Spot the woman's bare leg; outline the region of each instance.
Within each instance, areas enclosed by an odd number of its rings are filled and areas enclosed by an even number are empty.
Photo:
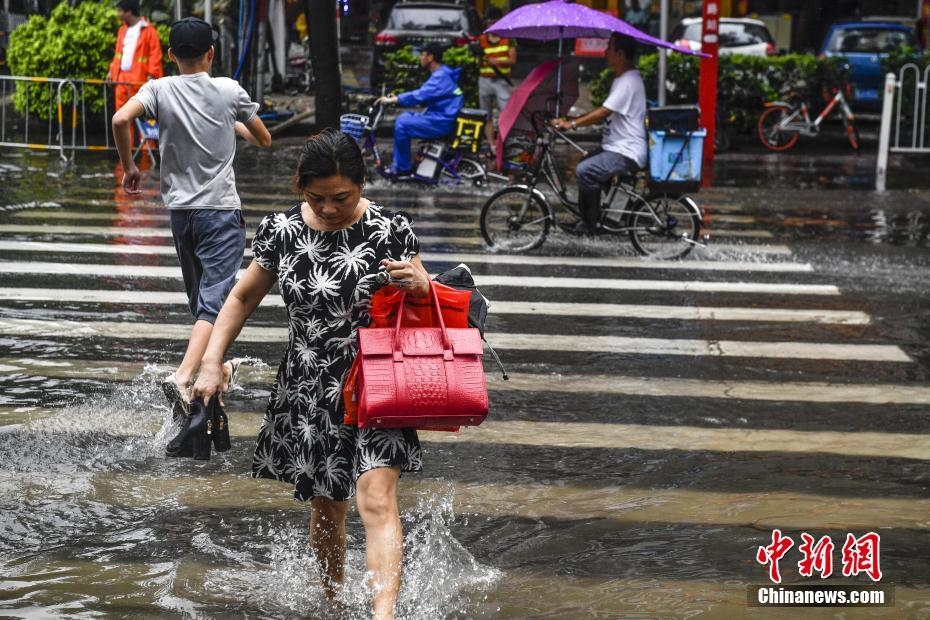
[[[397,484],[400,477],[400,468],[375,468],[363,474],[358,481],[357,505],[366,533],[366,564],[370,575],[373,595],[373,620],[392,620],[400,585],[403,544],[403,536],[397,502]]]
[[[343,583],[346,549],[346,538],[345,519],[349,503],[342,501],[336,501],[321,497],[311,499],[312,509],[310,523],[310,545],[321,566],[323,587],[326,598],[332,601],[336,596]]]

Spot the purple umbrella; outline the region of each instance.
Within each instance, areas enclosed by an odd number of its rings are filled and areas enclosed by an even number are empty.
[[[524,5],[510,12],[492,25],[486,32],[505,37],[539,40],[552,40],[568,38],[608,38],[614,33],[628,36],[642,43],[666,48],[689,55],[710,56],[699,52],[661,40],[639,30],[622,20],[607,14],[567,0],[551,0],[544,2]]]
[[[559,58],[562,54],[562,42],[564,38],[609,38],[614,33],[628,36],[641,43],[670,49],[685,54],[709,57],[706,53],[699,52],[661,40],[639,30],[624,21],[607,14],[567,0],[549,0],[549,1],[524,5],[512,11],[497,21],[484,32],[504,37],[540,40],[559,40]],[[561,86],[561,64],[557,74],[557,92]],[[556,115],[560,114],[557,101]]]

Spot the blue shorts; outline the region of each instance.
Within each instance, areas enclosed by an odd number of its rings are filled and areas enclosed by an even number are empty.
[[[172,209],[171,214],[171,226],[176,250],[180,263],[191,312],[196,319],[213,323],[235,282],[237,274],[243,263],[246,232],[241,210],[191,209]]]

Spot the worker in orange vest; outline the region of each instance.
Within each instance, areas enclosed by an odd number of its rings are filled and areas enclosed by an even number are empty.
[[[115,109],[119,110],[139,89],[146,80],[161,78],[164,74],[162,62],[162,49],[155,26],[140,16],[140,7],[139,0],[120,0],[117,4],[117,15],[123,23],[118,31],[114,57],[107,74],[107,80],[117,82],[129,82],[133,84],[117,84],[114,89]]]
[[[498,114],[503,110],[509,100],[513,87],[512,76],[512,68],[516,61],[516,48],[513,40],[486,33],[481,35],[479,40],[482,51],[480,71],[478,83],[479,89],[479,108],[488,112],[488,119],[484,130],[489,145],[494,145],[496,138],[493,110],[496,104]],[[486,19],[486,27],[489,28],[504,15],[498,7],[490,7]]]

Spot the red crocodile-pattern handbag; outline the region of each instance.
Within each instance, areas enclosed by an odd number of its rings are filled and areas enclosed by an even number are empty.
[[[358,389],[359,398],[358,417],[359,427],[391,428],[406,427],[420,428],[479,425],[488,414],[488,397],[482,362],[483,346],[478,328],[446,328],[439,307],[439,302],[434,286],[430,282],[430,295],[435,306],[439,327],[405,327],[401,325],[403,313],[399,314],[394,328],[363,328],[358,330],[360,367]]]

